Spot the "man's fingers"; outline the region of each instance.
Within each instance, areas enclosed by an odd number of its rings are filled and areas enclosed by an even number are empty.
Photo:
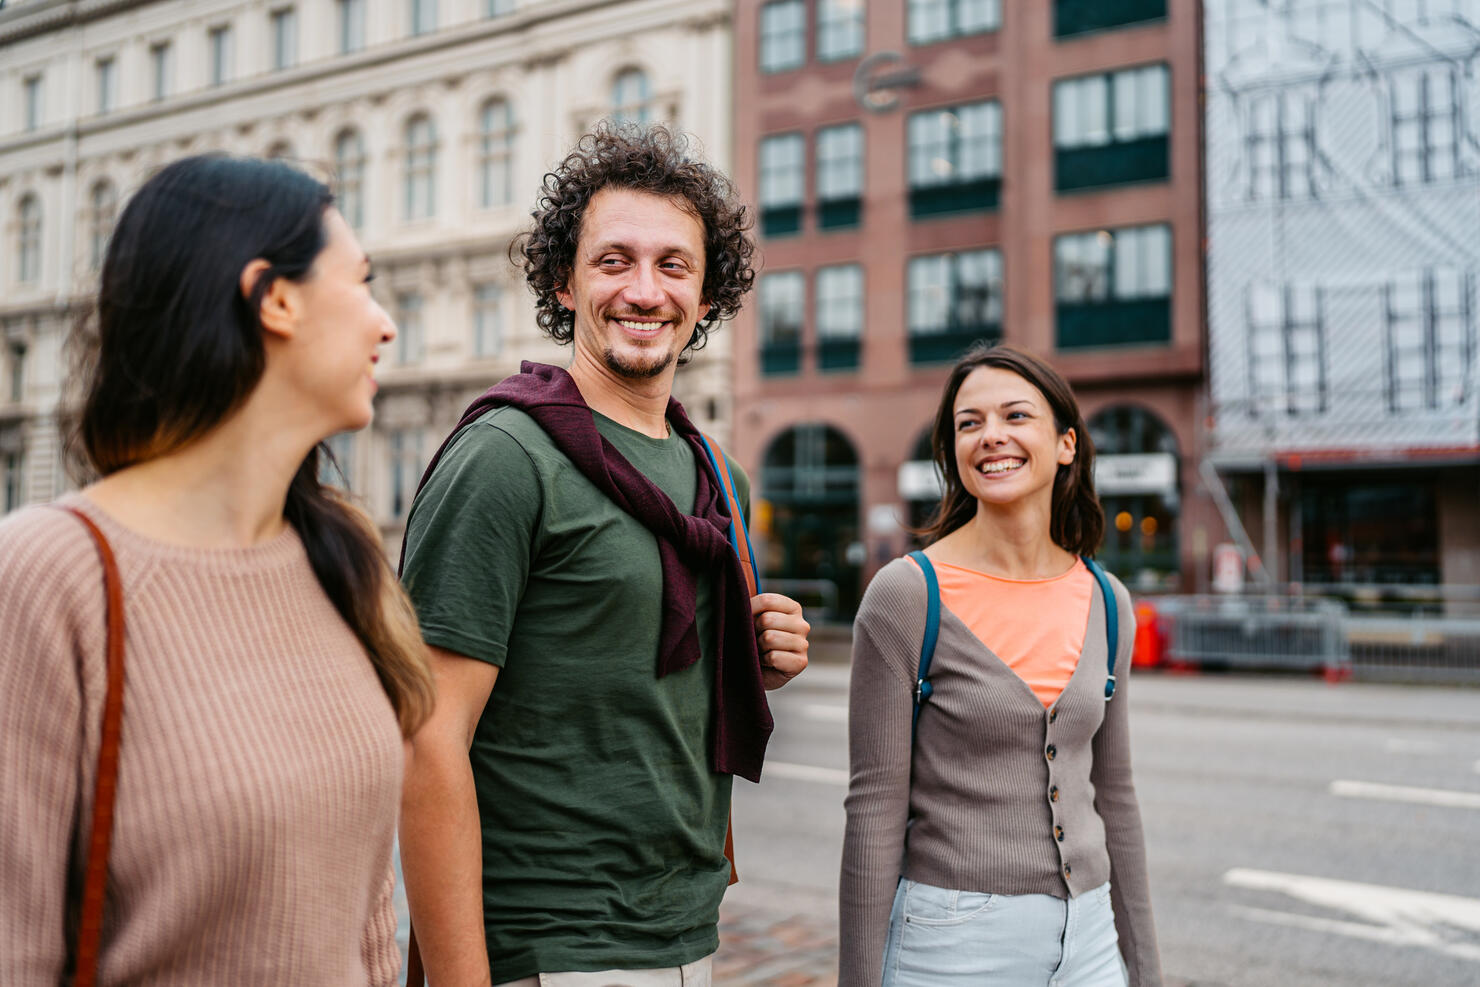
[[[801,605],[796,601],[783,595],[774,593],[761,593],[751,598],[752,612],[754,616],[766,611],[771,611],[788,614],[800,615],[802,611]]]
[[[794,652],[805,655],[808,649],[808,641],[805,634],[791,632],[784,630],[768,629],[756,635],[761,652],[774,651]]]
[[[761,656],[763,685],[768,689],[779,687],[803,671],[807,665],[807,659],[804,654],[782,651],[770,651]]]

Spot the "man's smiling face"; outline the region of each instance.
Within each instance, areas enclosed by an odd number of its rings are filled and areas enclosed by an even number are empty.
[[[615,374],[632,380],[655,377],[672,367],[710,307],[702,299],[705,270],[705,233],[701,220],[675,199],[629,189],[609,188],[596,192],[585,209],[570,279],[558,295],[560,302],[574,313],[574,343]]]

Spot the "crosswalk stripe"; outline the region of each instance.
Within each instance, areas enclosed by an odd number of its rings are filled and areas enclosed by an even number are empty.
[[[1393,785],[1347,780],[1335,780],[1329,786],[1330,794],[1342,797],[1401,802],[1458,808],[1480,809],[1480,793]]]
[[[767,761],[763,767],[762,779],[774,777],[842,786],[846,787],[849,780],[848,771],[817,766],[783,762]]]

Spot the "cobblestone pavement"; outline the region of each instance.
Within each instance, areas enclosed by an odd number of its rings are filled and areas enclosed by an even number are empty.
[[[763,906],[737,901],[726,901],[720,912],[720,947],[715,959],[714,972],[716,985],[766,985],[770,987],[837,987],[837,943],[835,923],[804,912],[790,914],[788,909],[774,905]]]

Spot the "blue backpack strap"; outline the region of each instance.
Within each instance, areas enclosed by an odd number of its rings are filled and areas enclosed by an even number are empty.
[[[909,552],[909,557],[915,561],[923,573],[927,588],[926,621],[918,663],[912,724],[912,743],[917,730],[919,717],[922,707],[929,699],[932,693],[932,687],[928,677],[938,634],[940,614],[940,595],[937,577],[932,564],[922,551],[917,550]]]
[[[709,437],[700,432],[700,438],[710,466],[721,485],[721,490],[727,501],[731,518],[728,534],[731,547],[742,560],[749,563],[749,575],[755,583],[755,592],[760,593],[759,569],[738,500],[732,476],[723,453]]]
[[[1118,606],[1112,586],[1107,575],[1099,564],[1091,558],[1082,559],[1098,583],[1103,597],[1106,616],[1106,626],[1108,653],[1105,699],[1107,703],[1114,695],[1116,683],[1114,671],[1118,648]]]

